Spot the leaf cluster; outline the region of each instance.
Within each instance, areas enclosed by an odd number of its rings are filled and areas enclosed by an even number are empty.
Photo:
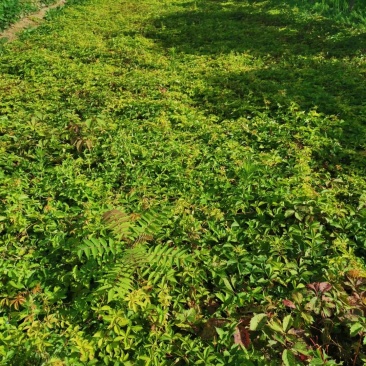
[[[19,41],[4,45],[0,61],[0,365],[318,365],[331,364],[362,365],[365,359],[365,264],[366,244],[365,91],[363,34],[356,28],[286,10],[270,1],[150,1],[127,2],[96,0],[70,3],[35,31],[24,33]]]

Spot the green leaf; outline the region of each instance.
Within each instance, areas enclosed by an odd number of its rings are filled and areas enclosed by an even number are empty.
[[[295,352],[295,353],[299,353],[305,355],[310,355],[311,353],[309,349],[308,348],[307,344],[303,341],[298,341],[292,346],[292,350],[296,351]]]
[[[8,284],[17,289],[23,289],[23,285],[18,283],[18,284],[11,280],[12,281],[7,282],[10,283]]]
[[[263,326],[265,323],[267,319],[267,314],[262,313],[254,316],[250,321],[250,330],[253,331],[260,330]]]
[[[302,221],[304,217],[304,216],[300,214],[300,213],[296,211],[295,213],[295,217],[300,221]]]
[[[117,321],[117,322],[120,327],[124,327],[124,326],[128,325],[129,321],[127,318],[123,317],[119,317]]]
[[[275,340],[283,345],[286,345],[286,341],[284,336],[282,334],[278,333],[274,333],[272,336]]]
[[[276,332],[283,333],[283,330],[281,326],[276,320],[273,320],[268,323],[268,325],[269,327]]]
[[[234,292],[234,290],[228,279],[224,277],[223,280],[224,283],[227,289],[232,293]]]
[[[320,358],[316,357],[318,358],[315,358],[311,359],[311,363],[310,364],[311,366],[324,365],[324,361]]]
[[[294,354],[290,351],[289,350],[285,349],[282,354],[282,360],[285,366],[292,366],[296,365],[296,360]]]
[[[291,209],[287,210],[286,210],[285,214],[285,218],[287,218],[294,215],[295,213],[295,211]]]
[[[109,306],[107,305],[102,306],[99,310],[104,311],[110,311],[112,308]]]
[[[293,323],[293,320],[291,315],[287,315],[283,320],[282,325],[283,327],[283,331],[286,332],[287,332],[289,328],[290,328]]]
[[[292,296],[292,297],[295,302],[295,303],[300,304],[302,303],[303,299],[303,295],[299,292],[295,293]]]
[[[302,311],[301,316],[305,321],[306,323],[311,324],[313,322],[313,318],[310,314],[303,312]]]
[[[359,332],[363,330],[363,325],[359,323],[356,323],[352,325],[350,329],[350,333],[351,337],[353,337],[357,335],[358,335]]]
[[[221,339],[225,336],[226,332],[222,329],[218,327],[215,327],[216,331]]]
[[[113,288],[109,290],[108,293],[108,298],[107,302],[109,303],[109,302],[113,301],[115,294],[115,289]]]

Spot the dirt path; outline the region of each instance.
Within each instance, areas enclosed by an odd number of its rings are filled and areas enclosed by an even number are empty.
[[[9,41],[13,41],[13,40],[17,39],[19,32],[29,27],[35,26],[39,25],[42,20],[45,16],[48,10],[53,9],[57,7],[62,6],[66,3],[66,0],[58,0],[56,3],[41,9],[37,12],[29,15],[21,19],[17,22],[12,25],[4,31],[0,33],[0,38],[5,38]]]

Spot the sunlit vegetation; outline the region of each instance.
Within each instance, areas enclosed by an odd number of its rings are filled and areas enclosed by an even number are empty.
[[[43,1],[35,0],[0,0],[0,31],[6,28],[13,23],[20,19],[21,17],[36,11],[42,7],[51,4],[55,2],[55,0],[41,0]]]
[[[27,31],[16,41],[2,45],[0,52],[0,365],[235,365],[363,365],[365,361],[366,309],[365,257],[366,253],[366,102],[365,30],[360,22],[353,25],[291,5],[274,1],[154,0],[125,1],[88,0],[68,2],[67,7],[50,12],[43,26]]]

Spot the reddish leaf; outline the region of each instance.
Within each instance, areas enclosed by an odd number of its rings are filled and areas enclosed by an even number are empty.
[[[326,282],[322,282],[320,283],[319,284],[319,291],[322,293],[329,291],[332,287],[332,285],[330,283]]]
[[[358,301],[357,297],[353,296],[349,296],[348,299],[348,301],[349,305],[354,306],[358,303]]]
[[[310,283],[312,284],[308,284],[307,287],[315,292],[318,292],[319,287],[319,283]]]
[[[243,345],[246,348],[248,348],[250,344],[250,339],[249,332],[244,326],[240,326],[239,324],[239,326],[235,328],[234,339],[234,343],[237,344]]]
[[[291,301],[286,299],[284,301],[283,299],[283,304],[287,307],[294,309],[296,308],[295,304]]]
[[[300,361],[304,362],[308,360],[309,358],[310,357],[302,354],[298,354],[297,356],[300,360]]]

